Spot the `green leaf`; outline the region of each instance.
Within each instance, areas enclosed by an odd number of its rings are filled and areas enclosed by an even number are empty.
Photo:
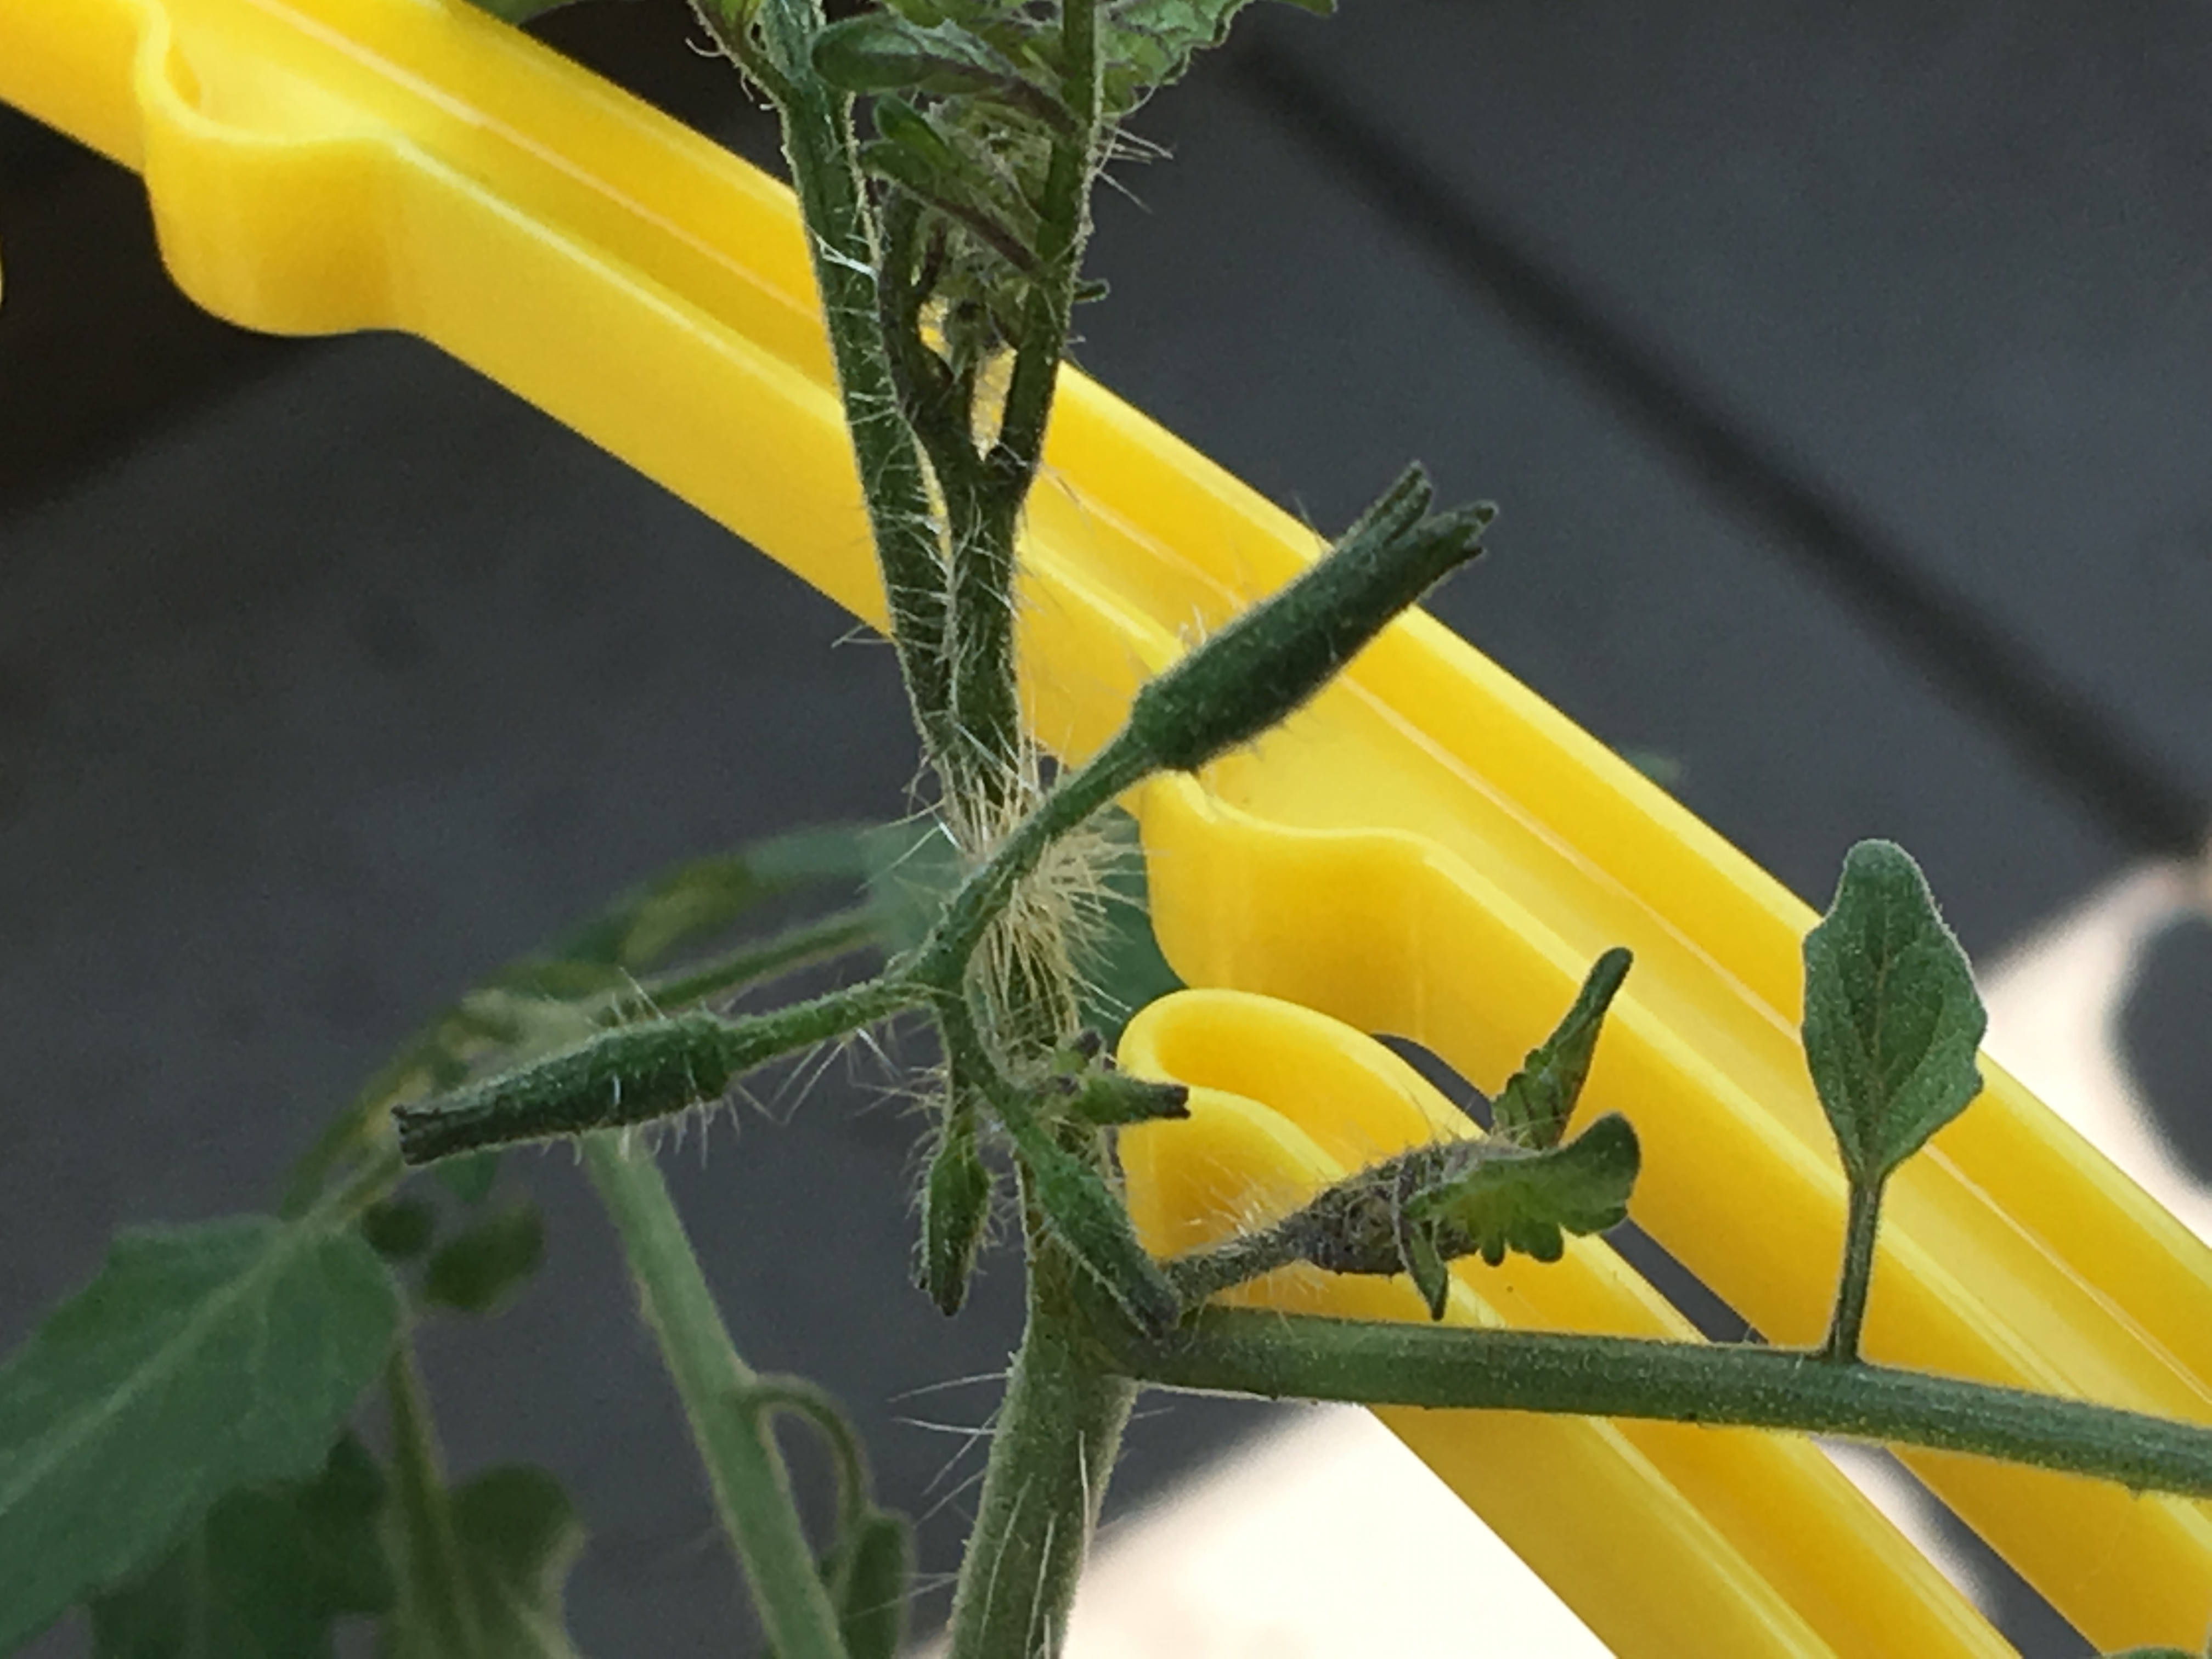
[[[870,11],[828,26],[817,35],[811,51],[813,67],[824,81],[843,91],[862,94],[911,92],[942,95],[984,93],[1012,97],[1042,113],[1042,91],[1027,81],[1015,64],[957,22],[946,18],[927,27],[894,13]]]
[[[556,1477],[540,1468],[516,1465],[490,1468],[452,1492],[449,1501],[459,1573],[475,1616],[481,1644],[473,1659],[576,1659],[566,1632],[562,1595],[566,1579],[585,1542],[585,1531]],[[405,1608],[387,1624],[381,1659],[450,1659],[432,1632]]]
[[[434,1208],[422,1200],[394,1200],[372,1206],[362,1217],[362,1232],[373,1249],[387,1261],[404,1261],[421,1255],[430,1245],[437,1228]]]
[[[884,138],[915,153],[931,170],[951,174],[963,166],[959,154],[945,134],[926,115],[902,98],[884,95],[877,100],[871,113],[877,131]]]
[[[1572,1006],[1545,1042],[1529,1054],[1523,1067],[1510,1079],[1493,1103],[1494,1133],[1517,1146],[1537,1151],[1556,1146],[1578,1101],[1606,1015],[1633,960],[1627,950],[1617,946],[1601,954],[1593,965]]]
[[[556,1477],[541,1468],[516,1465],[489,1469],[463,1486],[453,1495],[452,1508],[455,1533],[485,1639],[485,1659],[568,1659],[574,1652],[566,1634],[562,1595],[567,1577],[584,1547],[585,1530]]]
[[[383,1613],[393,1601],[393,1579],[377,1522],[386,1489],[381,1470],[357,1440],[348,1434],[334,1445],[320,1473],[308,1480],[243,1488],[223,1498],[158,1567],[90,1603],[96,1659],[326,1659],[332,1650],[331,1625],[341,1615]]]
[[[1402,1210],[1400,1214],[1397,1239],[1401,1265],[1422,1298],[1432,1320],[1442,1320],[1447,1302],[1449,1285],[1449,1267],[1440,1251],[1434,1229],[1413,1225]]]
[[[1497,1266],[1510,1249],[1549,1262],[1564,1254],[1564,1233],[1598,1233],[1624,1219],[1641,1159],[1637,1137],[1626,1118],[1607,1113],[1568,1144],[1532,1152],[1494,1138],[1432,1142],[1357,1172],[1330,1188],[1274,1229],[1286,1254],[1274,1260],[1303,1259],[1328,1271],[1363,1274],[1410,1274],[1434,1317],[1441,1317],[1449,1283],[1443,1263],[1474,1253]]]
[[[926,820],[886,825],[866,833],[863,840],[869,894],[883,917],[884,950],[893,955],[917,947],[928,934],[967,871],[956,843],[940,823]]]
[[[485,1217],[440,1248],[429,1261],[422,1285],[426,1301],[470,1314],[484,1315],[497,1310],[542,1264],[545,1237],[542,1216],[535,1205],[525,1201]]]
[[[839,1623],[848,1659],[894,1659],[904,1636],[908,1590],[912,1567],[911,1528],[903,1516],[888,1511],[872,1510],[860,1523],[847,1543],[838,1605]]]
[[[496,1179],[500,1156],[496,1151],[486,1150],[442,1161],[434,1167],[433,1173],[461,1200],[471,1205],[480,1204],[489,1195]]]
[[[916,1278],[920,1286],[947,1316],[957,1313],[965,1299],[969,1283],[988,1225],[996,1181],[981,1157],[973,1103],[964,1099],[947,1104],[945,1127],[929,1164],[922,1195],[922,1235]]]
[[[950,21],[994,49],[1009,60],[1033,66],[1045,66],[1041,49],[1056,33],[1053,27],[1022,9],[1008,7],[1003,0],[884,0],[888,9],[923,29],[932,29]]]
[[[859,156],[866,172],[895,184],[927,205],[957,222],[981,243],[1024,275],[1036,276],[1041,269],[1036,248],[1037,225],[1034,211],[1015,194],[989,191],[964,171],[939,167],[927,151],[897,139],[878,139],[861,145]]]
[[[1975,1059],[1987,1022],[1965,954],[1941,918],[1923,875],[1910,856],[1891,842],[1869,840],[1850,849],[1829,913],[1804,940],[1806,977],[1803,1042],[1813,1080],[1837,1138],[1846,1172],[1855,1185],[1878,1184],[1969,1103],[1983,1085]]]
[[[811,884],[860,881],[866,874],[866,849],[874,831],[858,828],[833,828],[794,833],[679,866],[625,896],[547,954],[557,963],[605,965],[637,973],[660,965],[678,951],[721,934],[765,898]]]
[[[1544,1261],[1558,1261],[1565,1249],[1561,1233],[1595,1234],[1623,1221],[1640,1163],[1640,1148],[1627,1119],[1608,1113],[1567,1144],[1540,1152],[1519,1152],[1503,1147],[1449,1179],[1414,1193],[1405,1205],[1408,1224],[1433,1227],[1439,1252],[1448,1257],[1479,1253],[1493,1266],[1500,1263],[1510,1249]]]
[[[321,1212],[294,1224],[250,1218],[119,1237],[94,1282],[58,1310],[0,1372],[0,1651],[9,1650],[89,1590],[133,1570],[169,1543],[182,1525],[235,1486],[299,1477],[315,1468],[363,1389],[376,1377],[392,1342],[400,1305],[391,1275],[358,1233]]]
[[[1122,0],[1103,9],[1101,41],[1104,68],[1104,102],[1109,114],[1125,113],[1142,102],[1152,91],[1181,78],[1198,51],[1223,44],[1234,18],[1248,0]],[[1321,16],[1334,11],[1334,0],[1289,0],[1289,3]]]

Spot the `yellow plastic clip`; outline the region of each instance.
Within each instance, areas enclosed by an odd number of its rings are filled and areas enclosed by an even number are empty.
[[[1560,1012],[1592,957],[1626,944],[1638,963],[1600,1047],[1585,1109],[1629,1114],[1646,1150],[1636,1219],[1772,1340],[1820,1336],[1841,1242],[1844,1183],[1795,1042],[1807,909],[1713,833],[1466,644],[1419,615],[1391,629],[1322,699],[1246,754],[1147,787],[1139,802],[1161,943],[1193,990],[1149,1009],[1127,1035],[1131,1065],[1200,1086],[1194,1119],[1131,1136],[1131,1199],[1155,1245],[1184,1244],[1460,1121],[1366,1032],[1411,1036],[1492,1090]],[[450,0],[8,0],[0,9],[0,96],[143,173],[170,269],[201,304],[245,325],[288,332],[400,327],[434,341],[672,489],[872,623],[884,614],[794,211],[781,186],[509,29]],[[1992,1654],[2007,1650],[1990,1628],[1808,1444],[1739,1432],[1524,1417],[1393,1412],[1383,1415],[1623,1655]],[[1993,1066],[1985,1097],[1893,1181],[1866,1351],[1891,1361],[2212,1422],[2212,1254]],[[1311,533],[1091,383],[1067,375],[1029,522],[1022,637],[1024,683],[1040,734],[1070,757],[1102,742],[1143,676],[1315,556]],[[2098,1644],[2198,1643],[2212,1614],[2212,1513],[2200,1504],[1951,1457],[1911,1455],[1911,1468]],[[1460,1269],[1452,1318],[1688,1336],[1680,1322],[1602,1244],[1579,1243],[1559,1266]],[[1419,1314],[1404,1287],[1277,1275],[1255,1292],[1387,1318]]]

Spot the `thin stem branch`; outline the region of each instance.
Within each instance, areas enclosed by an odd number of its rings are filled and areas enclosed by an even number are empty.
[[[878,276],[878,324],[899,404],[939,481],[968,482],[981,475],[972,431],[972,386],[960,382],[922,335],[922,317],[934,278],[930,270],[921,205],[910,193],[892,190],[883,211],[884,260]]]
[[[1279,1225],[1252,1233],[1235,1235],[1217,1246],[1191,1251],[1161,1264],[1167,1278],[1186,1305],[1197,1306],[1217,1294],[1304,1258],[1301,1242]]]
[[[1875,1364],[1834,1365],[1814,1352],[1540,1332],[1340,1321],[1252,1310],[1207,1308],[1165,1337],[1147,1337],[1099,1297],[1085,1300],[1104,1358],[1126,1374],[1152,1384],[1206,1391],[1442,1408],[1494,1409],[1759,1427],[1966,1453],[2121,1482],[2132,1489],[2212,1496],[2212,1429],[2086,1402]]]
[[[1022,737],[1014,645],[1014,538],[1020,499],[1008,502],[996,486],[954,477],[945,480],[951,574],[950,644],[957,775],[948,781],[957,829],[978,842],[997,830],[1023,782]]]
[[[453,1659],[475,1659],[484,1651],[482,1622],[462,1560],[428,1405],[418,1373],[411,1334],[404,1334],[386,1366],[386,1389],[392,1430],[398,1504],[404,1537],[403,1562],[410,1618],[420,1620],[436,1653]]]
[[[793,1501],[787,1468],[759,1412],[744,1403],[760,1380],[737,1354],[660,1172],[648,1156],[626,1152],[619,1137],[598,1133],[582,1142],[586,1166],[613,1221],[640,1291],[641,1309],[660,1346],[709,1477],[716,1507],[774,1650],[785,1659],[846,1659],[836,1615],[820,1579]]]
[[[1831,1363],[1852,1363],[1857,1359],[1871,1281],[1885,1182],[1852,1182],[1849,1192],[1845,1240],[1830,1330],[1820,1352]]]
[[[812,70],[810,51],[824,20],[817,0],[763,0],[758,19],[775,80],[763,86],[781,113],[785,147],[810,238],[812,261],[891,619],[892,636],[920,733],[932,761],[940,765],[951,747],[951,684],[946,650],[945,578],[919,451],[899,407],[877,319],[877,251],[851,122],[851,100],[829,88]]]
[[[1037,251],[1045,275],[1029,292],[1023,331],[1006,396],[995,455],[1004,476],[1016,480],[1024,493],[1037,465],[1069,327],[1082,255],[1089,230],[1088,200],[1100,140],[1101,59],[1096,0],[1063,0],[1061,14],[1062,99],[1073,118],[1068,132],[1054,143],[1042,202]]]
[[[848,1537],[865,1517],[869,1504],[868,1463],[861,1441],[827,1391],[806,1378],[793,1376],[764,1376],[741,1395],[744,1407],[769,1419],[781,1411],[803,1419],[821,1434],[831,1455],[837,1494],[838,1535]]]
[[[733,994],[793,971],[852,953],[876,942],[882,925],[875,907],[858,906],[805,925],[764,941],[755,942],[674,975],[647,981],[644,992],[653,1005],[672,1010],[716,996]]]

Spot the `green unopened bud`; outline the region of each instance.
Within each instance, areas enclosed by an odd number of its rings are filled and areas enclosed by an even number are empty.
[[[1144,753],[1159,768],[1190,771],[1270,729],[1317,693],[1378,633],[1453,568],[1480,553],[1480,535],[1494,514],[1486,505],[1430,516],[1432,490],[1422,469],[1413,466],[1345,533],[1332,550],[1279,592],[1247,611],[1141,689],[1132,707],[1127,729]]]
[[[756,1063],[733,1024],[705,1012],[690,1012],[610,1030],[568,1049],[452,1095],[394,1109],[402,1154],[409,1164],[419,1164],[481,1147],[543,1139],[653,1121],[721,1097],[739,1070]]]
[[[930,1162],[922,1197],[922,1237],[916,1273],[918,1285],[945,1315],[955,1315],[963,1304],[987,1226],[995,1179],[981,1156],[973,1108],[963,1103],[948,1107],[945,1127]]]

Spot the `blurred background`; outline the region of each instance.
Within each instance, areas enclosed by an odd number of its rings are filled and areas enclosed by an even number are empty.
[[[1267,6],[1134,124],[1172,159],[1122,167],[1101,200],[1093,267],[1114,294],[1081,313],[1083,367],[1290,508],[1334,529],[1417,456],[1449,497],[1498,501],[1492,556],[1438,596],[1441,615],[1818,905],[1851,841],[1887,835],[1918,855],[1969,949],[1987,963],[2136,895],[2083,1027],[2114,1030],[2141,1139],[2188,1179],[2212,1175],[2212,936],[2191,889],[2212,775],[2212,12],[2190,3],[1645,5],[1615,0],[1391,0],[1324,22]],[[476,976],[661,865],[800,823],[900,816],[915,765],[891,658],[821,598],[567,431],[411,339],[265,340],[199,314],[167,284],[136,179],[4,108],[0,113],[0,1353],[94,1270],[115,1226],[262,1208],[316,1127],[405,1033]],[[770,1098],[673,1159],[681,1194],[748,1357],[823,1380],[861,1421],[891,1501],[921,1515],[927,1571],[950,1571],[1018,1297],[1009,1260],[950,1323],[907,1285],[911,1123],[879,1068],[858,1064]],[[586,1652],[719,1655],[752,1639],[674,1407],[580,1172],[562,1152],[508,1160],[550,1215],[548,1271],[497,1321],[431,1328],[425,1352],[453,1466],[536,1458],[562,1474],[593,1532],[569,1600]],[[655,103],[769,163],[773,135],[672,0],[592,0],[537,32]],[[1267,1420],[1262,1411],[1182,1401],[1146,1416],[1115,1502],[1126,1509]],[[1988,1605],[2031,1656],[2089,1650],[1996,1563],[1968,1559]],[[69,1625],[33,1647],[46,1659],[88,1650]]]

